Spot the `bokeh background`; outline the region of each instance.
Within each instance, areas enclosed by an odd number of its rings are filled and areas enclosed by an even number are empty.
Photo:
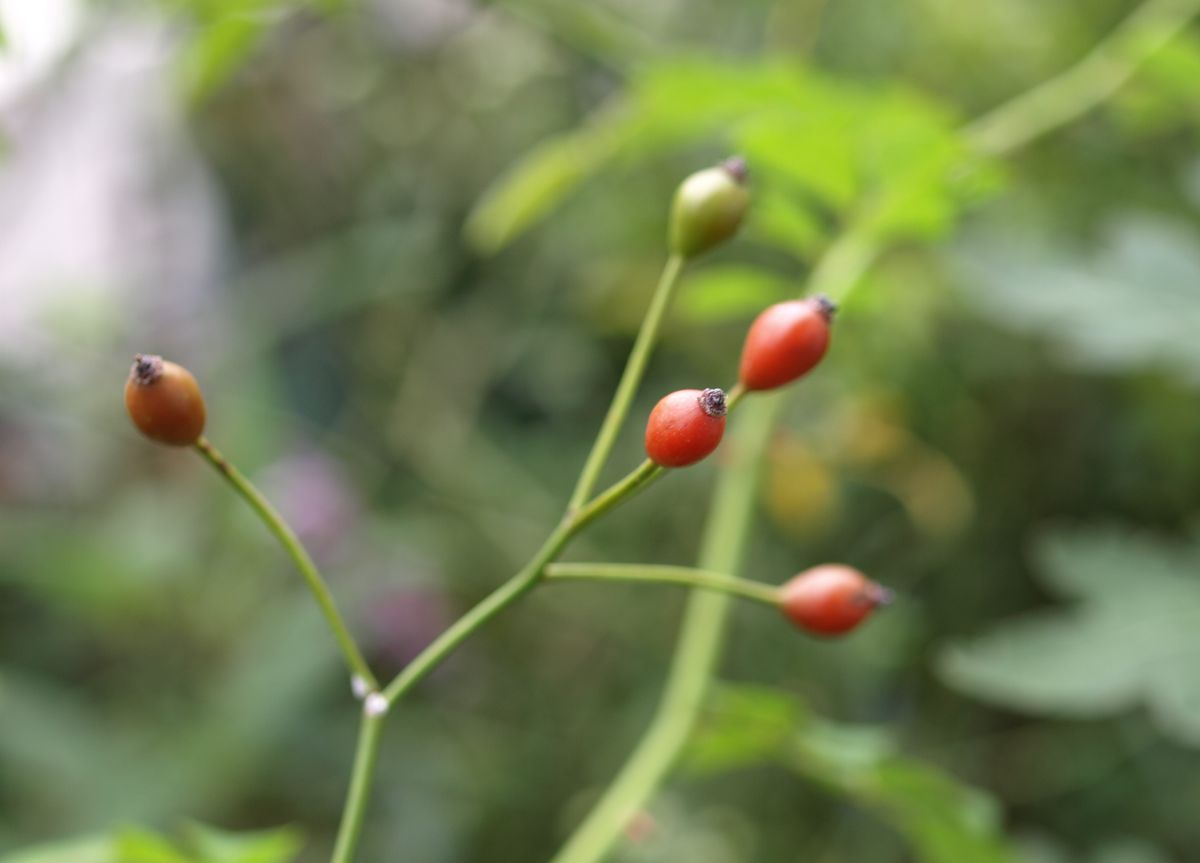
[[[160,352],[192,368],[208,395],[211,438],[277,501],[317,557],[375,665],[391,673],[530,554],[559,514],[611,394],[664,255],[667,203],[679,178],[736,150],[750,158],[756,204],[742,237],[692,267],[611,470],[614,477],[640,459],[640,420],[663,391],[730,382],[745,325],[763,304],[796,294],[829,243],[860,230],[876,261],[848,290],[828,362],[792,394],[770,449],[745,576],[776,582],[817,561],[847,560],[900,592],[896,605],[846,641],[814,643],[758,607],[737,610],[722,671],[725,706],[612,859],[623,861],[1178,863],[1200,859],[1200,398],[1200,30],[1193,24],[1156,52],[1098,110],[1003,153],[974,149],[971,120],[1075,63],[1136,8],[1126,0],[753,0],[743,1],[359,0],[317,2],[2,0],[0,14],[0,861],[54,863],[323,860],[336,827],[357,724],[339,659],[288,562],[247,510],[193,454],[151,446],[129,427],[118,396],[133,352]],[[549,859],[631,750],[656,704],[685,597],[673,588],[548,587],[481,633],[419,689],[389,723],[361,859],[508,863]],[[577,542],[577,559],[694,561],[716,466],[707,463],[663,481]]]

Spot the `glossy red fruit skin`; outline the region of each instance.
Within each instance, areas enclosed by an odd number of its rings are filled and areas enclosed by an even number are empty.
[[[877,607],[890,601],[891,593],[850,566],[838,564],[825,564],[807,570],[795,576],[781,587],[781,610],[797,626],[809,632],[821,635],[839,635],[853,630]]]
[[[769,390],[786,384],[804,375],[819,363],[828,349],[834,306],[825,296],[778,303],[761,312],[749,329],[742,353],[739,379],[748,390]]]
[[[203,432],[206,419],[205,403],[197,381],[188,370],[174,363],[153,355],[138,355],[124,388],[124,399],[127,411],[133,423],[144,435],[158,442],[174,446],[185,446],[195,444]]]
[[[671,393],[661,399],[651,413],[646,427],[645,446],[648,457],[659,466],[671,468],[688,466],[701,460],[714,451],[720,443],[725,427],[725,410],[724,393],[719,390],[703,390],[687,389]]]

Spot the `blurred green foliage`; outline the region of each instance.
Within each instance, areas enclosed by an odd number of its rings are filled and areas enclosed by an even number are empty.
[[[127,429],[116,392],[133,350],[161,350],[195,369],[208,395],[213,437],[299,525],[379,668],[394,671],[441,627],[519,565],[553,520],[594,433],[660,265],[668,198],[679,177],[736,149],[751,160],[755,206],[743,238],[690,271],[636,416],[668,389],[731,379],[743,327],[761,305],[797,293],[821,254],[849,231],[877,264],[847,299],[829,363],[794,396],[772,449],[748,576],[774,582],[817,560],[846,559],[902,592],[898,606],[844,643],[806,641],[752,608],[739,615],[723,674],[744,683],[723,691],[693,748],[692,771],[666,788],[617,854],[624,861],[1185,861],[1200,858],[1197,691],[1187,661],[1198,650],[1194,521],[1200,493],[1200,361],[1192,328],[1200,317],[1200,38],[1193,29],[1160,51],[1107,106],[1006,160],[974,154],[964,123],[1074,62],[1135,7],[1130,3],[765,0],[742,5],[514,0],[481,5],[397,0],[353,3],[98,2],[57,67],[23,103],[36,120],[101,72],[88,60],[143,16],[165,23],[164,96],[121,83],[95,98],[114,125],[142,98],[166,133],[103,138],[65,199],[45,184],[20,199],[26,227],[42,205],[78,215],[114,151],[138,142],[97,223],[73,223],[45,243],[65,253],[121,223],[113,269],[4,281],[6,350],[0,354],[0,856],[4,863],[323,860],[350,766],[354,720],[337,658],[305,594],[258,524],[186,453],[155,451]],[[535,860],[550,857],[638,737],[660,686],[681,598],[671,591],[566,586],[547,591],[481,634],[395,717],[387,736],[362,859]],[[712,473],[709,465],[672,477],[579,544],[581,557],[690,561]],[[65,176],[6,123],[5,177]],[[137,225],[172,226],[170,188],[199,175],[211,196],[189,199],[187,229],[144,235]],[[641,455],[634,428],[621,439],[615,472]],[[211,267],[199,290],[175,268],[203,258]]]
[[[1032,713],[1078,717],[1104,716],[1143,703],[1162,732],[1189,746],[1200,744],[1200,685],[1193,672],[1197,647],[1195,623],[1200,612],[1200,592],[1194,576],[1200,565],[1200,548],[1109,529],[1094,528],[1073,534],[1048,536],[1039,544],[1036,555],[1047,589],[1077,603],[1065,612],[1043,612],[1004,623],[980,639],[947,650],[942,669],[947,679],[962,690]]]

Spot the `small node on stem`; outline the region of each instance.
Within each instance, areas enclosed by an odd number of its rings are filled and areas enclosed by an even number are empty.
[[[389,700],[381,692],[371,692],[364,698],[363,707],[364,715],[368,717],[375,718],[383,716],[388,712],[390,705]]]
[[[361,701],[365,699],[371,691],[369,683],[360,675],[354,674],[351,678],[351,689],[354,696],[357,700]]]

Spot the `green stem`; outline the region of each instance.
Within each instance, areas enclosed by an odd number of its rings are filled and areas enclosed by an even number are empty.
[[[349,788],[337,837],[331,863],[350,863],[353,859],[360,835],[369,796],[375,766],[378,757],[379,741],[386,712],[376,714],[364,709]]]
[[[1076,119],[1105,101],[1130,79],[1139,67],[1183,29],[1200,10],[1200,0],[1148,0],[1127,17],[1116,29],[1080,61],[1065,71],[1002,105],[970,124],[965,131],[978,150],[994,155],[1002,155],[1017,149],[1044,134]]]
[[[576,520],[564,519],[525,567],[458,619],[402,670],[383,692],[389,703],[395,703],[432,671],[463,642],[498,614],[530,591],[542,577],[544,567],[557,556],[581,526]]]
[[[569,518],[581,528],[595,520],[655,480],[664,473],[665,469],[647,459],[630,473],[598,495],[585,506],[577,510]]]
[[[401,698],[448,657],[457,647],[498,614],[529,592],[544,577],[546,566],[557,558],[570,540],[585,527],[639,491],[663,472],[662,468],[647,460],[585,506],[564,518],[531,559],[521,570],[457,620],[405,667],[382,692],[390,705]]]
[[[720,653],[730,601],[726,594],[701,589],[691,594],[666,689],[650,728],[622,770],[552,863],[592,863],[603,859],[629,821],[643,806],[677,758],[699,714],[708,685]],[[706,525],[704,545],[700,557],[700,567],[718,574],[738,570],[749,536],[758,484],[758,469],[781,403],[777,394],[756,401],[749,409],[720,476]]]
[[[680,566],[637,564],[572,563],[547,565],[544,578],[551,581],[570,580],[676,585],[718,592],[762,603],[778,608],[780,599],[778,587],[719,572]]]
[[[630,496],[657,480],[667,471],[667,470],[646,458],[638,467],[583,506],[574,510],[571,520],[579,524],[576,529],[580,529],[605,513]],[[739,382],[728,392],[726,401],[727,415],[731,415],[748,393]]]
[[[685,262],[682,256],[674,253],[667,261],[611,403],[568,504],[568,512],[575,512],[590,498],[616,441],[617,436],[631,408],[638,387],[644,375],[653,348]]]
[[[319,606],[352,674],[359,675],[373,690],[379,685],[348,629],[325,582],[314,563],[288,524],[266,499],[205,437],[200,437],[194,445],[196,449],[230,484],[234,489],[251,507],[277,539],[294,562]]]

